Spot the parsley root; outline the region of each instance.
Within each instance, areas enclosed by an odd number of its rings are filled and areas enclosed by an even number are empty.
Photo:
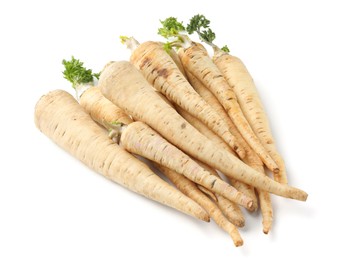
[[[98,85],[105,97],[123,109],[127,114],[132,115],[135,119],[146,123],[173,144],[188,154],[236,179],[253,186],[281,196],[305,201],[307,198],[307,193],[299,189],[287,185],[283,185],[278,183],[256,171],[228,152],[218,145],[209,140],[195,129],[185,120],[170,106],[157,95],[150,84],[145,80],[143,76],[131,63],[124,61],[120,61],[107,64],[101,74]]]
[[[64,91],[60,90],[55,90],[41,97],[37,103],[35,109],[35,123],[38,129],[58,145],[81,161],[90,168],[108,178],[132,191],[171,207],[202,220],[206,221],[209,219],[207,214],[200,206],[177,190],[164,181],[155,174],[143,163],[122,149],[107,136],[107,132],[97,125],[71,95]]]

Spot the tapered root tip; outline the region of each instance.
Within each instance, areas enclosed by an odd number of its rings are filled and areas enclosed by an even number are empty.
[[[272,223],[271,221],[267,220],[265,221],[263,221],[263,233],[267,235],[271,229]]]
[[[274,168],[273,171],[274,174],[279,174],[280,170],[279,168]]]
[[[202,208],[200,206],[196,205],[199,208],[195,208],[192,212],[188,213],[190,215],[196,218],[197,219],[207,222],[210,222],[210,217],[208,213]]]
[[[244,227],[245,225],[245,219],[243,218],[233,221],[230,222],[232,223],[236,226],[240,228]]]
[[[308,197],[308,195],[305,191],[303,197],[302,201],[306,201]]]
[[[254,205],[253,200],[251,200],[247,203],[247,207],[246,208],[251,211],[254,211]]]
[[[269,233],[270,229],[266,228],[264,228],[263,231],[263,233],[267,235]]]
[[[198,214],[193,215],[196,217],[196,218],[205,222],[210,222],[210,216],[204,211],[203,211]]]
[[[253,204],[249,209],[248,207],[248,211],[253,212],[257,211],[258,207],[258,205],[256,202],[255,204],[253,200]]]
[[[228,231],[232,239],[235,246],[238,247],[243,245],[243,240],[239,232],[235,226],[233,226],[232,230],[230,230]]]
[[[243,240],[241,239],[237,239],[239,240],[234,240],[234,245],[237,247],[239,247],[243,245]]]
[[[210,217],[208,216],[203,217],[205,218],[202,218],[200,219],[206,222],[210,222]]]
[[[281,196],[285,197],[301,201],[306,201],[308,197],[308,194],[304,191],[300,189],[284,184],[281,184],[283,188],[283,193],[282,193],[278,195],[283,195]]]
[[[308,197],[308,194],[305,192],[301,190],[297,189],[296,188],[296,192],[293,197],[294,199],[302,201],[306,201]]]

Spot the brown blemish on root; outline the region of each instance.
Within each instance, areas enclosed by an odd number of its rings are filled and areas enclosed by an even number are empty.
[[[168,76],[168,70],[166,68],[162,68],[164,69],[158,70],[158,75],[161,77],[167,78]]]
[[[147,57],[143,59],[140,65],[141,70],[144,66],[150,62],[150,59]]]
[[[185,129],[186,127],[186,123],[182,123],[181,125],[181,129]]]
[[[215,184],[215,182],[218,180],[216,179],[212,182],[211,187],[212,188],[213,188]]]

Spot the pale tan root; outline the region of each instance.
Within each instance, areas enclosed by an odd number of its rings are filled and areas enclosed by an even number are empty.
[[[116,106],[110,101],[106,99],[98,88],[94,87],[90,88],[81,95],[80,103],[91,116],[93,120],[97,121],[100,124],[105,127],[107,126],[106,123],[113,122],[121,122],[127,125],[128,124],[133,122],[131,118],[124,113],[120,108]],[[217,199],[214,193],[202,186],[198,184],[198,188],[206,194],[216,201]],[[163,96],[161,92],[156,91],[157,93],[164,101],[173,106],[167,98]],[[174,50],[172,51],[176,54]]]
[[[229,233],[236,247],[237,246],[240,246],[244,243],[237,228],[225,218],[220,209],[202,192],[198,188],[194,183],[183,176],[163,166],[158,165],[159,168],[164,174],[179,190],[202,206],[213,220],[224,230]]]
[[[188,122],[201,133],[205,136],[210,140],[216,143],[217,143],[230,153],[236,156],[235,152],[217,135],[209,129],[206,125],[183,109],[177,106],[175,106],[176,111]]]
[[[155,93],[164,101],[170,106],[173,108],[175,108],[174,104],[169,100],[168,100],[166,96],[165,96],[160,92],[156,90],[155,89]]]
[[[215,95],[230,117],[237,127],[239,131],[247,142],[260,157],[268,168],[273,172],[278,172],[279,170],[277,165],[265,149],[251,128],[241,110],[236,97],[233,91],[217,67],[210,58],[205,48],[200,44],[194,44],[190,47],[179,51],[179,56],[186,71],[188,71],[196,77]]]
[[[230,182],[230,184],[238,190],[240,191],[248,197],[252,199],[253,203],[253,204],[252,208],[248,209],[250,212],[255,212],[258,208],[258,199],[255,193],[255,190],[253,186],[246,184],[233,178],[228,178]]]
[[[256,189],[258,194],[259,201],[262,217],[263,233],[268,234],[272,227],[273,219],[273,209],[270,196],[270,193],[267,192],[259,189]],[[254,168],[264,175],[266,174],[263,166],[258,166]]]
[[[262,213],[262,218],[263,232],[266,234],[268,234],[272,227],[273,217],[273,213],[272,206],[271,202],[270,195],[268,192],[260,190],[258,190],[257,189],[259,198],[261,211]]]
[[[216,195],[218,199],[217,204],[220,209],[229,221],[233,224],[238,227],[244,227],[245,225],[245,219],[243,214],[239,206],[233,202],[219,195]]]
[[[95,87],[91,87],[84,92],[81,96],[79,102],[82,107],[89,113],[93,120],[103,125],[103,122],[109,123],[116,122],[120,122],[126,124],[132,123],[133,121],[126,113],[110,101],[104,97],[99,88]]]
[[[273,173],[273,176],[275,180],[283,184],[288,184],[287,172],[286,171],[285,163],[282,157],[278,151],[275,145],[275,143],[271,143],[273,144],[268,144],[264,145],[267,150],[271,155],[271,156],[277,163],[280,169],[278,173]]]
[[[197,185],[198,189],[207,195],[213,200],[217,202],[218,198],[217,200],[217,195],[212,192],[208,189],[200,185]]]
[[[233,224],[239,227],[243,227],[245,224],[245,219],[239,206],[233,202],[218,194],[215,194],[217,198],[216,203],[220,209],[229,221]],[[220,177],[215,169],[213,169],[209,166],[199,161],[197,161],[199,165],[211,173],[219,178],[221,178]]]
[[[144,157],[167,167],[183,175],[194,182],[235,202],[247,208],[251,209],[253,204],[252,200],[248,198],[227,183],[208,172],[201,167],[193,160],[179,149],[170,143],[147,125],[142,122],[135,122],[128,125],[122,132],[120,139],[120,145],[130,152]]]
[[[184,68],[182,63],[181,62],[181,61],[176,51],[172,48],[169,53],[170,56],[177,66],[182,74],[183,74],[186,79],[187,79],[187,76]]]
[[[246,156],[242,160],[248,165],[252,167],[255,166],[262,166],[262,161],[254,152],[244,139],[222,106],[212,92],[207,89],[202,82],[198,80],[195,76],[188,72],[187,71],[188,78],[191,84],[196,91],[200,94],[202,98],[212,106],[225,120],[232,134],[233,134],[244,149],[246,153]],[[230,177],[231,184],[237,188],[237,189],[253,199],[254,205],[253,210],[257,210],[258,206],[257,198],[253,187],[238,181]],[[211,140],[213,140],[218,143],[221,143],[222,141],[219,137],[215,135],[205,127],[199,121],[192,123],[192,120],[198,121],[194,118],[190,119],[191,120],[186,119],[194,126],[200,127],[197,129]]]
[[[131,118],[124,113],[120,108],[116,106],[110,101],[106,99],[98,88],[90,88],[81,96],[80,103],[91,116],[93,120],[97,121],[99,123],[106,128],[106,122],[121,122],[127,125],[133,122]],[[198,185],[198,188],[213,199],[217,200],[215,194],[211,192],[211,191],[200,185]],[[157,94],[168,104],[173,106],[169,100],[160,92],[156,91]],[[174,54],[176,52],[173,50]]]
[[[219,144],[225,149],[231,153],[235,155],[235,154],[221,138],[211,131],[200,121],[189,114],[185,111],[180,108],[177,107],[177,110],[181,116],[185,119],[201,133],[204,135],[210,140],[218,144]],[[232,186],[236,187],[236,189],[245,194],[253,200],[253,207],[249,210],[253,211],[257,210],[258,206],[257,198],[253,187],[247,184],[241,182],[233,178],[228,178],[231,182]],[[243,141],[242,145],[243,145],[245,152],[248,146],[243,140],[241,136],[240,135],[239,142]],[[248,157],[247,153],[244,159],[245,161]],[[206,89],[212,96],[213,94]],[[227,114],[225,118],[228,118]],[[227,175],[226,173],[223,174]]]
[[[89,89],[81,95],[80,103],[91,116],[93,120],[97,121],[100,124],[105,127],[107,127],[106,122],[121,122],[127,125],[128,124],[133,122],[131,118],[124,113],[120,108],[116,106],[110,101],[106,99],[98,88],[93,87]],[[198,185],[198,188],[213,199],[217,201],[215,194],[211,192],[211,191],[200,185]],[[170,105],[173,106],[167,98],[163,96],[161,92],[156,91],[157,94],[166,102]],[[173,50],[174,54],[176,52]]]
[[[228,54],[220,50],[216,50],[213,59],[214,62],[222,73],[225,78],[236,95],[240,107],[256,135],[259,139],[272,158],[277,164],[279,168],[279,172],[274,174],[275,180],[287,184],[287,179],[285,165],[281,156],[277,151],[266,113],[254,82],[249,72],[241,60],[237,57]]]
[[[263,231],[266,235],[268,233],[272,226],[273,218],[273,209],[270,197],[270,193],[266,191],[260,189],[256,189],[258,195],[260,207],[261,212],[263,220],[262,221],[263,227]],[[247,156],[245,159],[247,164],[257,171],[261,173],[262,173],[263,176],[266,176],[265,169],[264,171],[264,166],[258,157],[254,152],[254,151],[250,149],[247,154]]]
[[[130,60],[141,72],[150,84],[152,84],[154,88],[163,93],[170,101],[175,103],[193,115],[198,118],[230,145],[230,147],[242,156],[243,153],[242,148],[228,130],[227,126],[221,117],[198,95],[180,71],[178,67],[172,59],[164,49],[161,43],[148,41],[141,44],[133,51]]]
[[[307,198],[307,193],[297,188],[281,184],[258,172],[247,165],[219,145],[211,141],[193,127],[155,93],[151,85],[146,81],[141,73],[131,64],[125,61],[118,62],[110,62],[102,72],[99,81],[99,87],[105,97],[123,109],[126,114],[130,115],[135,119],[146,123],[179,149],[218,170],[227,173],[228,176],[260,189],[285,197],[305,201]]]
[[[206,221],[209,217],[204,210],[196,203],[164,181],[151,171],[147,166],[125,151],[107,137],[107,132],[96,124],[86,112],[70,94],[61,90],[55,90],[41,97],[37,103],[35,109],[35,123],[38,129],[58,145],[95,171],[101,174],[107,178],[133,191],[153,200],[176,209],[187,214]]]

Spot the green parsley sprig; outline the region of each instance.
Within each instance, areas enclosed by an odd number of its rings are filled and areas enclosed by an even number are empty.
[[[187,28],[187,32],[192,35],[195,31],[197,33],[200,39],[204,42],[208,44],[215,49],[218,48],[213,42],[215,40],[216,36],[214,32],[209,28],[210,22],[204,15],[198,14],[191,18],[189,23],[186,28]],[[228,47],[226,45],[220,49],[228,53],[229,51]]]
[[[78,85],[84,84],[93,83],[94,79],[95,78],[99,79],[100,73],[93,73],[91,69],[86,69],[83,64],[84,63],[77,59],[75,59],[73,55],[70,61],[64,60],[62,60],[62,64],[64,65],[65,69],[63,72],[64,78],[71,82],[74,89],[76,89]]]
[[[182,22],[180,22],[174,17],[169,17],[164,20],[160,20],[162,27],[158,29],[158,34],[162,36],[168,40],[169,41],[164,44],[164,49],[167,51],[174,47],[185,47],[183,48],[189,47],[192,43],[192,42],[186,33],[186,29]]]

